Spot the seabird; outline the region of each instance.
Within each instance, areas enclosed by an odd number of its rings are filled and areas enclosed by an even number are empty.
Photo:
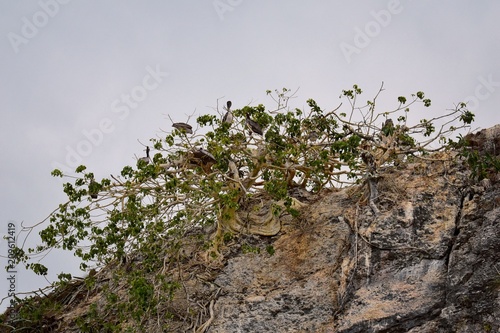
[[[232,103],[231,101],[227,101],[227,105],[226,110],[227,108],[227,112],[224,116],[222,120],[223,123],[227,123],[231,124],[233,120],[233,115],[230,109],[232,105]]]
[[[216,163],[216,159],[215,158],[211,153],[206,150],[202,148],[200,148],[198,149],[193,151],[193,157],[197,160],[203,164],[207,164],[212,163],[212,164]]]
[[[89,194],[92,199],[97,199],[98,195],[98,187],[99,185],[93,180],[95,179],[91,179],[90,183],[89,184],[89,191],[88,189]]]
[[[188,134],[192,134],[193,133],[192,128],[192,126],[186,123],[180,122],[176,123],[173,123],[172,126],[177,129]]]
[[[201,167],[204,171],[206,173],[210,173],[212,165],[213,165],[217,162],[215,158],[211,153],[204,149],[200,148],[196,149],[193,149],[191,152],[192,155],[189,156],[189,162],[191,165],[195,165]]]
[[[393,120],[389,118],[384,122],[384,123],[381,130],[382,132],[385,136],[389,136],[393,134],[395,129],[394,126]]]
[[[150,160],[150,154],[149,156],[150,150],[149,146],[147,146],[145,152],[146,150],[146,157],[142,157],[138,160],[141,160],[145,162],[147,164],[149,164]]]
[[[251,119],[250,118],[249,114],[247,112],[246,119],[246,123],[250,130],[262,136],[263,134],[263,132],[261,126],[256,122]]]

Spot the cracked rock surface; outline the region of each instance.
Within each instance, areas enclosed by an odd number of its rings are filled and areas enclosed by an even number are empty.
[[[376,217],[367,205],[362,205],[363,191],[348,189],[328,193],[304,209],[300,219],[284,225],[281,233],[270,240],[275,252],[271,255],[263,249],[258,253],[248,253],[230,258],[215,282],[222,289],[214,307],[215,318],[207,332],[413,332],[500,332],[500,188],[498,178],[478,185],[471,191],[467,174],[458,163],[418,162],[399,169],[388,169],[381,173],[377,203],[380,212]]]
[[[167,251],[163,269],[181,285],[161,310],[144,320],[140,330],[146,332],[240,333],[287,332],[334,333],[453,333],[500,332],[500,175],[489,170],[488,177],[482,181],[472,181],[468,170],[455,152],[433,154],[429,159],[379,169],[376,180],[378,197],[372,198],[363,185],[313,194],[296,187],[289,192],[291,196],[302,203],[298,218],[285,214],[278,217],[269,213],[272,202],[263,197],[254,198],[256,202],[240,212],[241,232],[250,231],[249,224],[262,220],[259,236],[248,234],[224,234],[223,255],[209,260],[204,258],[198,229],[186,235],[185,242],[170,265]],[[49,301],[59,301],[64,311],[46,314],[40,332],[82,332],[77,321],[88,316],[92,304],[101,304],[105,311],[103,323],[112,322],[114,308],[108,306],[106,288],[110,288],[118,295],[127,295],[129,284],[116,282],[114,274],[127,274],[142,267],[143,256],[117,267],[113,264],[97,273],[96,286],[91,293],[83,280],[75,280],[53,293]],[[472,146],[485,154],[500,157],[500,124],[492,128],[470,136]],[[158,324],[168,315],[170,319],[167,329]],[[0,332],[13,330],[4,325]]]

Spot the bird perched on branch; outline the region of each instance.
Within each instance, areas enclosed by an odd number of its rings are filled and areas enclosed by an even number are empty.
[[[253,132],[262,136],[263,134],[262,128],[261,127],[258,123],[251,119],[250,118],[249,114],[247,112],[246,119],[246,124],[252,132]]]
[[[88,188],[88,192],[91,198],[93,199],[97,199],[98,195],[99,185],[97,182],[95,182],[93,178],[90,181]]]
[[[200,148],[196,150],[193,150],[193,157],[198,160],[202,163],[205,164],[212,163],[212,164],[217,162],[215,158],[211,153],[206,150],[202,148]]]
[[[149,156],[150,150],[149,146],[147,146],[145,152],[146,150],[146,157],[142,157],[138,160],[141,160],[145,162],[147,164],[149,164],[150,160],[150,154]]]
[[[203,169],[205,173],[210,173],[212,165],[214,165],[217,161],[213,155],[208,151],[202,148],[197,148],[199,149],[193,149],[189,158],[189,163],[192,165],[199,166]]]
[[[381,131],[385,136],[389,136],[393,134],[395,130],[394,124],[392,119],[388,118],[384,123],[382,127]]]
[[[192,128],[192,126],[186,123],[180,122],[176,123],[173,123],[172,126],[180,131],[188,134],[192,134],[193,133]]]
[[[222,120],[223,123],[227,123],[231,124],[233,120],[233,115],[230,109],[232,105],[232,103],[231,101],[227,101],[226,107],[227,111]]]

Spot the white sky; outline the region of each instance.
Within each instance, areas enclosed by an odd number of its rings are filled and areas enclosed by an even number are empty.
[[[146,143],[163,129],[170,130],[168,115],[175,121],[187,121],[187,115],[211,112],[219,97],[232,100],[234,109],[251,103],[273,105],[265,93],[266,89],[300,88],[293,106],[303,108],[307,99],[314,98],[323,109],[332,109],[338,105],[340,92],[357,84],[364,90],[364,99],[371,99],[383,80],[385,85],[384,99],[395,102],[397,97],[423,90],[432,101],[432,107],[422,115],[428,118],[441,114],[458,102],[470,100],[472,109],[476,114],[475,127],[487,128],[500,122],[498,107],[500,100],[500,2],[494,0],[394,1],[312,1],[282,0],[132,1],[60,0],[16,1],[0,0],[0,85],[2,162],[0,166],[0,233],[6,233],[9,220],[32,225],[41,220],[65,200],[60,180],[49,176],[52,168],[74,161],[67,151],[80,151],[81,164],[85,164],[99,178],[119,173],[123,166],[135,164],[134,154],[141,155],[143,147],[136,140]],[[51,255],[45,262],[51,269],[50,280],[61,271],[69,271],[78,275],[77,262],[71,254]],[[45,280],[20,269],[16,277],[18,291],[32,290],[47,284]],[[0,274],[0,297],[8,292],[7,275]],[[90,144],[84,133],[95,133],[100,125],[105,132]],[[127,108],[122,95],[135,93],[137,104]],[[1,242],[1,255],[6,255],[6,242]],[[155,81],[148,72],[160,71]]]

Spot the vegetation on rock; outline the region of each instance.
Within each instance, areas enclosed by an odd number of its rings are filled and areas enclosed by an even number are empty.
[[[376,107],[383,85],[373,98],[360,106],[362,90],[355,84],[352,89],[342,91],[343,104],[330,111],[323,110],[313,99],[307,100],[308,110],[290,107],[294,93],[287,89],[266,92],[276,103],[275,109],[267,110],[264,105],[246,106],[232,111],[232,121],[223,121],[220,116],[209,114],[198,117],[191,134],[179,127],[161,138],[151,139],[155,154],[150,159],[139,159],[136,166],[125,166],[120,174],[98,180],[83,164],[75,170],[76,176],[66,175],[55,169],[52,175],[71,179],[63,187],[68,199],[47,218],[49,222],[40,234],[43,243],[35,248],[16,250],[17,259],[38,274],[46,274],[48,268],[34,259],[55,248],[72,251],[81,261],[81,270],[98,269],[109,264],[117,268],[106,287],[100,287],[107,300],[91,306],[75,322],[82,332],[134,331],[147,321],[157,318],[159,327],[163,328],[169,316],[189,316],[168,308],[168,303],[179,289],[185,289],[178,266],[196,256],[197,264],[216,269],[224,259],[222,248],[240,235],[274,236],[281,230],[281,218],[286,215],[296,218],[305,204],[296,194],[296,190],[318,193],[324,189],[354,185],[365,187],[367,195],[362,199],[376,214],[380,213],[376,204],[378,171],[383,166],[402,167],[407,161],[434,158],[430,153],[451,148],[460,149],[462,155],[470,164],[477,178],[484,178],[490,169],[500,170],[497,159],[480,156],[468,149],[465,138],[460,135],[455,142],[450,136],[468,128],[475,117],[463,102],[445,114],[410,125],[408,114],[412,110],[431,106],[431,101],[422,92],[398,97],[392,110],[380,112]],[[43,317],[20,309],[14,322],[4,315],[4,325],[29,328],[37,327]],[[65,273],[57,284],[61,288],[70,284],[81,293],[97,290],[94,273],[83,281],[75,282]],[[48,298],[46,307],[35,297],[20,301],[23,309],[40,306],[50,313],[59,311]],[[263,130],[263,136],[248,127],[248,118]],[[201,332],[208,326],[198,322],[192,325]],[[117,288],[124,280],[128,290]],[[266,249],[270,256],[274,251],[272,246]],[[133,262],[139,269],[129,270]],[[205,256],[197,256],[202,250]]]

